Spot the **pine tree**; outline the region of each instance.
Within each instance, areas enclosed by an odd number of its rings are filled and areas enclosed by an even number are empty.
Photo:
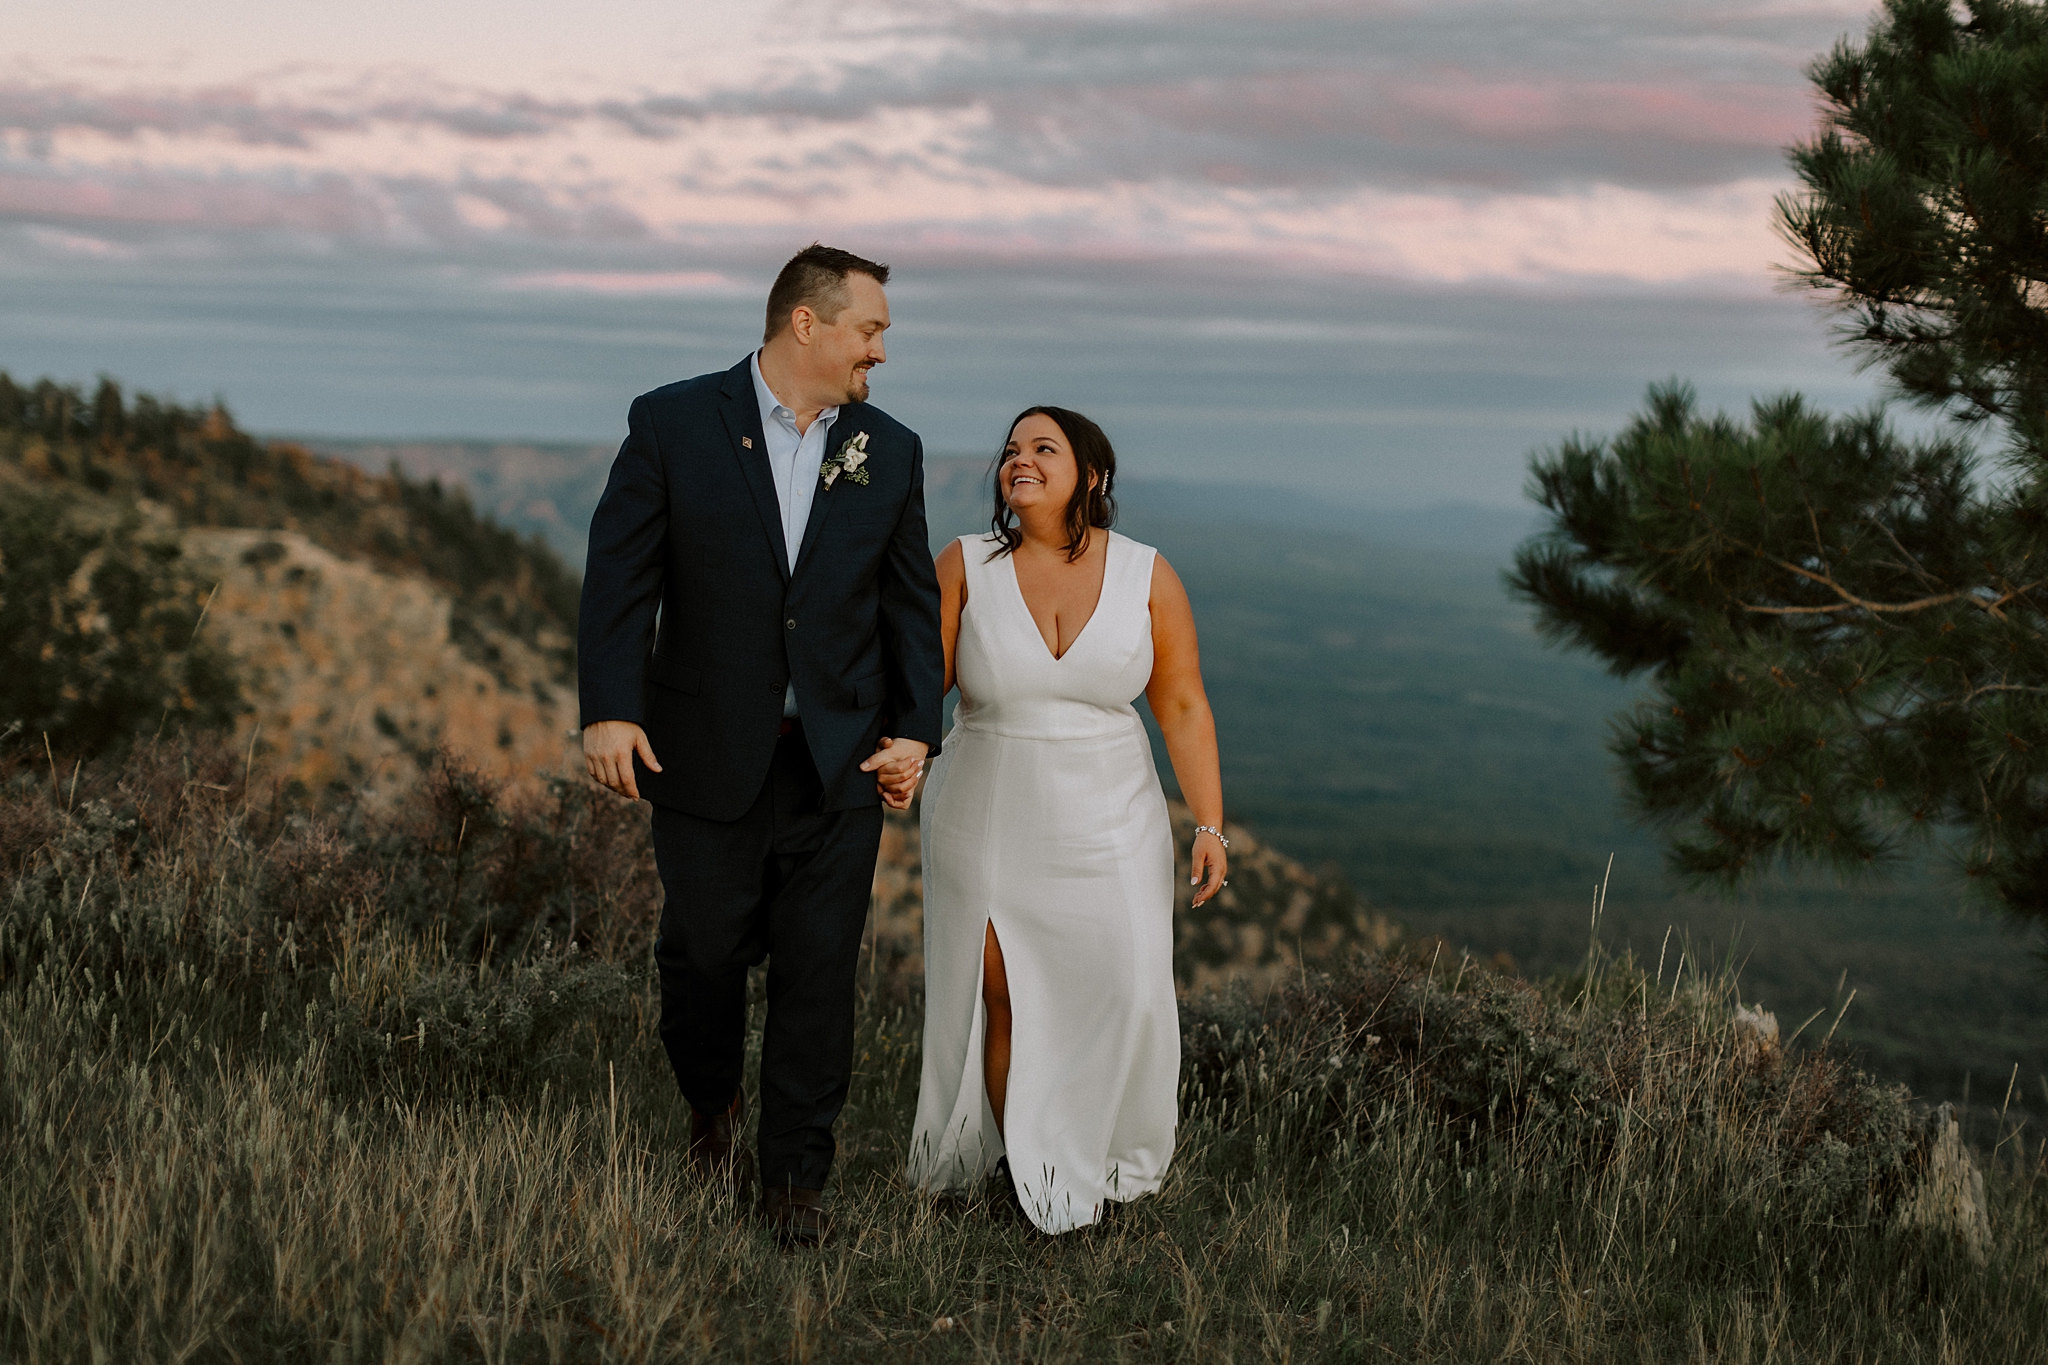
[[[1863,43],[1844,42],[1809,70],[1828,111],[1824,130],[1791,153],[1802,188],[1779,203],[1779,227],[1806,259],[1798,274],[1838,313],[1843,341],[1908,399],[1954,418],[1955,436],[1905,441],[1877,414],[1830,417],[1793,396],[1757,403],[1747,422],[1701,415],[1682,384],[1652,389],[1647,411],[1611,442],[1571,441],[1536,457],[1532,493],[1555,515],[1551,529],[1519,551],[1509,585],[1537,605],[1543,630],[1602,656],[1617,675],[1649,674],[1649,696],[1618,722],[1615,744],[1636,809],[1664,831],[1673,867],[1702,878],[1733,880],[1778,860],[1817,861],[1844,869],[1883,864],[1933,840],[2019,916],[2048,917],[2048,336],[2048,6],[1981,0],[1960,16],[1945,0],[1888,0]],[[1980,467],[1966,431],[2002,432],[2001,478]]]

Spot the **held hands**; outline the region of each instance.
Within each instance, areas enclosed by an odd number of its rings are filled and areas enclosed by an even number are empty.
[[[897,811],[907,810],[922,774],[929,745],[912,739],[883,737],[872,755],[860,765],[861,770],[876,773],[878,790],[886,806]]]
[[[640,799],[632,763],[636,754],[650,771],[663,771],[641,726],[628,721],[600,721],[584,727],[582,735],[587,771],[593,780],[629,799]],[[928,746],[918,740],[882,738],[875,753],[861,764],[861,770],[876,773],[878,789],[885,803],[895,810],[907,810],[922,774]]]
[[[663,771],[640,724],[627,721],[608,720],[595,722],[582,728],[582,739],[587,771],[594,780],[628,799],[639,799],[632,761],[636,753],[651,772]]]
[[[1196,834],[1191,853],[1192,869],[1190,885],[1197,887],[1192,900],[1193,906],[1199,907],[1212,897],[1226,884],[1227,866],[1227,853],[1224,845],[1215,833],[1204,830]]]

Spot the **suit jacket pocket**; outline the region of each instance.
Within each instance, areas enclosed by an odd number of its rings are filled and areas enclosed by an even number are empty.
[[[880,671],[854,681],[852,687],[855,708],[863,709],[880,705],[886,696],[887,687],[886,672]]]
[[[648,679],[658,685],[690,695],[701,695],[703,681],[702,672],[665,658],[658,654],[650,654],[648,661]]]

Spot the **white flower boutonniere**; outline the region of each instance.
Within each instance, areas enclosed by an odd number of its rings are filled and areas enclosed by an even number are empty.
[[[838,452],[822,461],[820,472],[824,487],[829,489],[839,477],[843,476],[854,484],[867,485],[870,480],[870,472],[866,469],[868,433],[861,432],[843,443]]]

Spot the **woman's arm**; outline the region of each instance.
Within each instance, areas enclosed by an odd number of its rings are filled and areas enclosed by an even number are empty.
[[[956,686],[955,657],[961,617],[967,594],[963,552],[960,541],[956,539],[941,550],[935,564],[941,595],[941,632],[944,660],[944,676],[941,699]]]
[[[1150,597],[1154,653],[1153,670],[1144,695],[1161,729],[1175,776],[1198,825],[1220,831],[1223,817],[1220,769],[1213,717],[1201,678],[1197,635],[1192,609],[1181,581],[1162,555],[1155,558]],[[1204,832],[1196,836],[1192,855],[1196,906],[1215,895],[1227,874],[1227,853],[1219,837]]]
[[[960,543],[956,540],[945,547],[934,562],[941,595],[940,631],[944,662],[943,683],[939,701],[955,686],[955,653],[962,608],[966,595],[964,564]],[[921,761],[896,773],[878,775],[882,800],[891,810],[907,810],[925,772],[925,764]],[[877,755],[864,762],[863,767],[868,769],[892,744],[886,738]]]

